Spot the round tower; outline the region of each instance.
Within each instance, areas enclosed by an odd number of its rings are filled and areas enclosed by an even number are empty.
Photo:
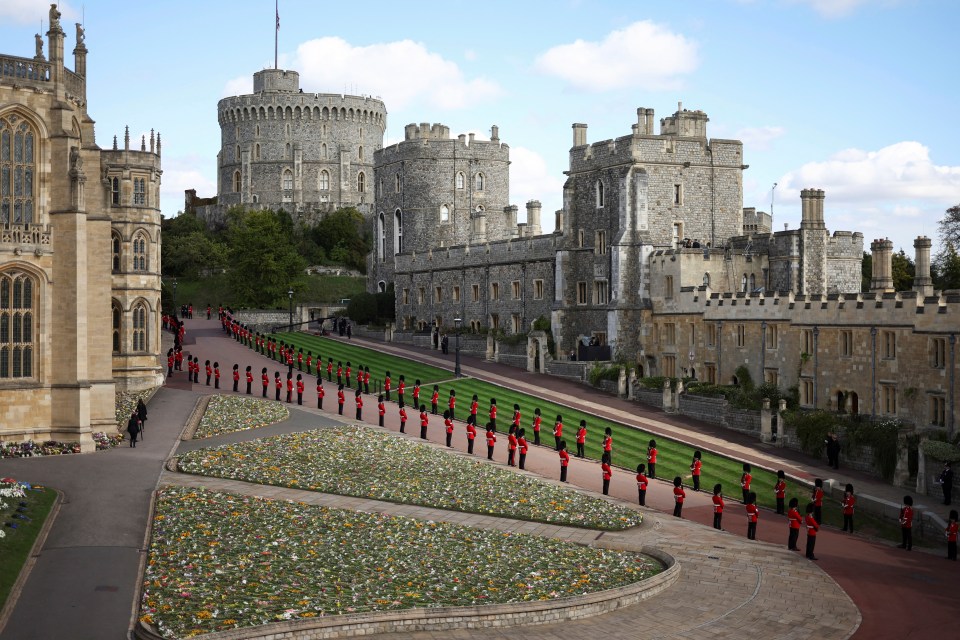
[[[221,150],[218,156],[218,203],[226,206],[239,205],[269,207],[297,213],[305,223],[316,213],[353,205],[365,213],[371,213],[374,196],[373,155],[382,145],[387,113],[383,101],[372,97],[322,93],[304,93],[300,86],[298,72],[289,70],[265,69],[254,74],[254,94],[223,98],[218,104],[218,118],[221,129]]]

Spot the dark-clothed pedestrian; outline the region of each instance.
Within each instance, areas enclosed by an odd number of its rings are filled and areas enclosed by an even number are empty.
[[[937,482],[942,488],[944,505],[950,505],[952,500],[952,491],[954,476],[951,463],[949,461],[944,463],[944,467],[939,476]]]
[[[137,437],[140,432],[139,419],[136,411],[133,411],[128,421],[127,430],[130,437],[130,447],[135,447],[136,445]]]

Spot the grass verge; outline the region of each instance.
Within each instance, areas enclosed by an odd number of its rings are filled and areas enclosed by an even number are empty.
[[[57,494],[55,490],[46,487],[27,490],[24,498],[3,498],[8,507],[0,513],[0,525],[6,535],[0,539],[0,610],[2,610],[38,536],[56,500]],[[29,521],[11,518],[22,500],[27,505],[23,514],[30,518]],[[7,522],[17,523],[17,529],[6,526]]]

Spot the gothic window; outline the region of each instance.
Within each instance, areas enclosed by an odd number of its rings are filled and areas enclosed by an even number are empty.
[[[742,274],[741,285],[741,291],[745,292],[747,291],[748,283],[748,279],[746,274]]]
[[[455,187],[458,189],[464,189],[465,185],[465,176],[463,172],[457,172],[455,182]]]
[[[330,186],[330,176],[328,171],[322,170],[319,175],[319,189],[323,191],[325,190],[329,190]]]
[[[363,162],[364,158],[364,150],[362,146],[360,146],[358,150],[358,160]],[[362,129],[361,131],[361,136],[362,134]]]
[[[34,220],[34,184],[36,176],[35,144],[36,138],[34,131],[26,121],[13,116],[0,119],[0,224],[32,224]]]
[[[291,145],[288,141],[285,146],[285,158],[288,159],[292,159],[292,154]]]
[[[115,300],[112,304],[112,349],[114,353],[119,353],[121,350],[121,334],[122,310],[118,303]]]
[[[35,296],[36,284],[33,278],[21,272],[12,272],[0,273],[0,379],[34,377],[34,345],[36,312],[35,307]]]
[[[118,272],[121,270],[121,239],[118,233],[112,233],[111,237],[112,251],[112,272]]]
[[[113,205],[120,205],[120,183],[118,177],[114,177],[111,181],[111,200]]]
[[[293,174],[289,169],[284,171],[282,177],[282,187],[284,191],[293,191]]]
[[[395,191],[396,193],[400,193],[402,189],[402,178],[400,173],[397,173],[395,179]]]
[[[483,173],[477,173],[475,177],[475,190],[480,191],[484,190],[485,184],[485,178]]]
[[[143,272],[147,271],[148,262],[147,257],[147,242],[145,236],[141,233],[134,236],[133,245],[133,270]]]
[[[240,145],[236,145],[235,150],[235,160],[239,162],[241,158]]]
[[[708,273],[704,273],[703,280],[703,286],[710,286],[710,274]]]
[[[365,193],[365,176],[364,172],[360,172],[357,177],[357,189],[358,193]]]
[[[596,184],[596,207],[600,208],[604,207],[604,187],[603,182],[598,180]]]
[[[384,262],[386,254],[385,218],[384,214],[381,212],[378,217],[377,224],[377,234],[380,262]]]
[[[146,205],[145,178],[134,178],[133,183],[134,187],[133,200],[133,205]]]
[[[751,292],[755,290],[756,288],[756,283],[755,274],[751,274],[749,278],[749,287]]]
[[[400,209],[395,210],[394,233],[394,249],[395,255],[403,252],[403,238],[402,217],[402,213]]]
[[[241,175],[241,171],[235,171],[233,178],[233,191],[239,193],[242,187]]]
[[[255,159],[259,161],[261,158],[261,150],[260,145],[258,142],[255,146]]]
[[[446,205],[442,205],[440,208],[440,222],[449,222],[449,207]]]
[[[134,352],[141,352],[146,351],[147,329],[147,310],[145,304],[141,302],[134,306],[133,311],[133,342],[132,347]]]

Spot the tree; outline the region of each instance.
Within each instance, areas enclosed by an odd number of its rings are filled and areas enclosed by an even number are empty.
[[[288,288],[300,289],[306,263],[298,253],[290,237],[291,226],[284,224],[284,217],[289,220],[288,214],[268,210],[246,211],[241,208],[235,208],[228,211],[227,243],[229,247],[229,261],[228,280],[233,290],[236,302],[239,306],[264,307],[276,306],[286,300]]]
[[[939,232],[941,243],[945,246],[949,244],[955,247],[960,246],[960,203],[947,209],[944,218],[939,221]]]
[[[207,273],[223,269],[227,259],[227,247],[213,236],[193,214],[181,214],[175,217],[163,220],[162,225],[163,241],[161,247],[161,259],[165,275],[195,279],[205,272]]]
[[[941,290],[956,289],[960,289],[960,258],[953,244],[947,241],[942,251],[938,253],[932,264],[932,276],[935,289]]]
[[[861,291],[866,292],[870,291],[872,278],[872,254],[864,250],[861,267]]]
[[[915,266],[913,260],[909,258],[902,248],[898,253],[894,253],[891,260],[893,283],[895,291],[906,291],[912,288],[915,275]]]
[[[339,209],[323,218],[312,231],[312,238],[315,243],[320,246],[331,260],[357,269],[362,272],[366,272],[366,257],[371,249],[370,235],[364,231],[364,222],[362,214],[354,208],[348,207]]]

